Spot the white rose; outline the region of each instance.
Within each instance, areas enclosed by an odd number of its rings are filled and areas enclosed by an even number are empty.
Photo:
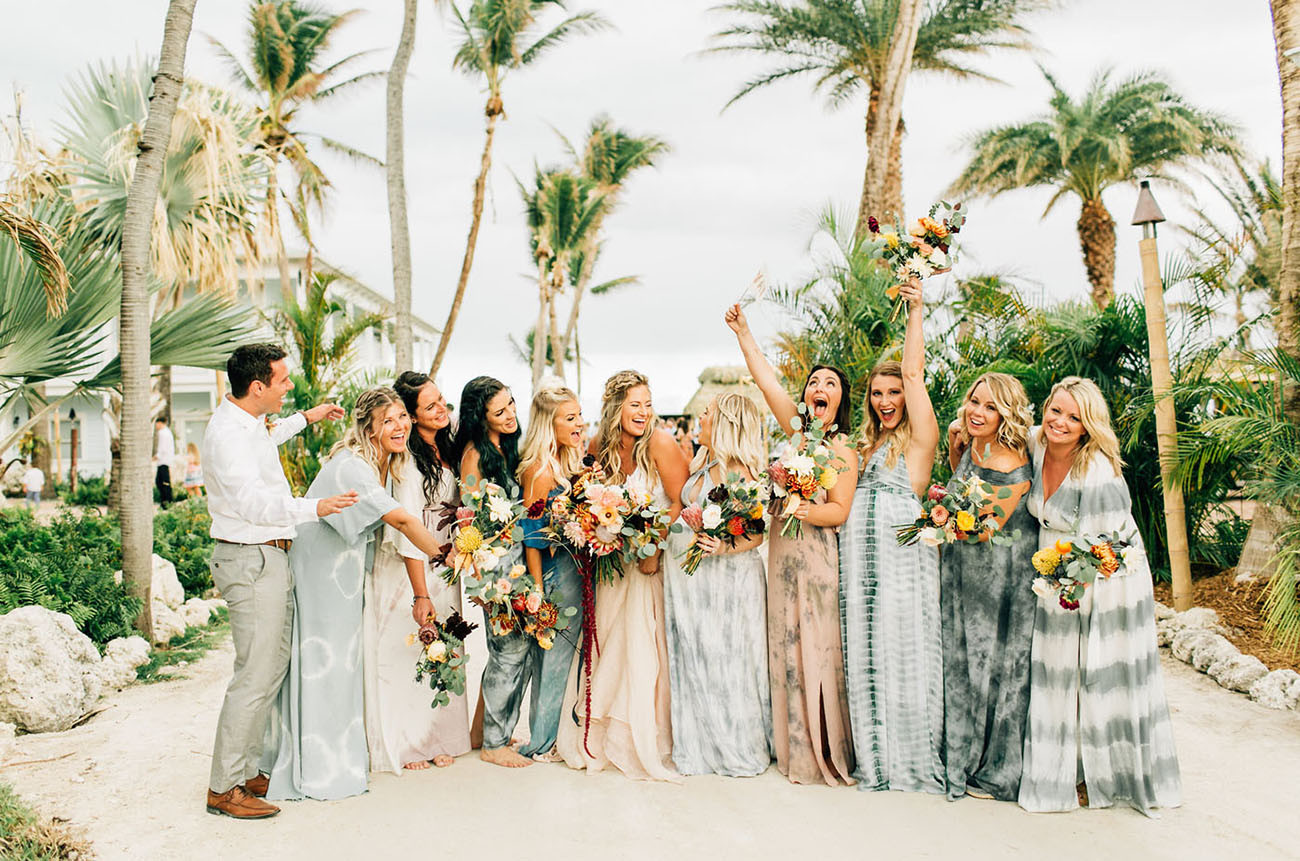
[[[1039,598],[1050,598],[1055,594],[1056,590],[1052,583],[1042,576],[1034,579],[1032,586],[1033,591]]]
[[[713,529],[720,525],[722,518],[722,510],[720,506],[716,504],[710,504],[703,510],[702,517],[702,523],[705,529]]]
[[[919,534],[919,540],[927,546],[933,547],[937,547],[944,543],[943,539],[944,535],[943,530],[936,528],[923,528]]]
[[[800,454],[796,454],[789,459],[786,465],[789,471],[799,474],[807,474],[812,472],[817,467],[814,459],[806,455]]]
[[[948,263],[948,259],[943,250],[936,248],[929,257],[930,264],[935,268],[944,268]]]
[[[487,571],[491,571],[496,569],[500,561],[500,557],[490,550],[481,550],[475,553],[475,561],[480,570]]]
[[[612,543],[617,533],[603,526],[597,526],[595,530],[595,535],[598,541],[605,544]]]
[[[488,506],[490,519],[494,522],[504,523],[510,520],[512,516],[512,507],[508,499],[497,496],[493,496],[488,499]]]
[[[426,657],[433,662],[440,662],[445,659],[447,650],[445,643],[439,640],[435,640],[426,647]]]

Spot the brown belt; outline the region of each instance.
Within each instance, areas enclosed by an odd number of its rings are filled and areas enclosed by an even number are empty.
[[[214,539],[219,543],[227,544],[237,546],[268,546],[277,548],[287,553],[292,545],[292,539],[274,539],[262,542],[250,543],[235,542],[222,539]]]

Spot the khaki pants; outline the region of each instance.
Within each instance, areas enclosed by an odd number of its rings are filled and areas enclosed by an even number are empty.
[[[286,552],[266,545],[235,545],[217,542],[210,565],[214,583],[227,603],[235,654],[234,673],[226,694],[216,729],[209,788],[221,794],[257,775],[270,708],[289,667],[293,614],[292,577]]]

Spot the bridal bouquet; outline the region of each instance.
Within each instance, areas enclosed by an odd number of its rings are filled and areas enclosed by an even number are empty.
[[[781,516],[785,518],[781,531],[782,537],[797,538],[802,535],[802,522],[793,514],[804,500],[810,500],[821,489],[830,489],[836,484],[841,467],[836,466],[834,452],[825,442],[825,426],[821,418],[815,417],[809,422],[807,405],[801,402],[798,406],[799,414],[791,419],[792,428],[800,433],[799,445],[792,445],[783,457],[769,465],[767,473],[772,501],[784,500]]]
[[[1040,549],[1031,557],[1034,567],[1040,575],[1032,584],[1033,593],[1045,598],[1057,596],[1060,606],[1067,610],[1077,610],[1085,589],[1099,577],[1108,579],[1127,566],[1129,556],[1137,551],[1126,542],[1112,536],[1102,535],[1095,540],[1076,545],[1068,540],[1057,540],[1054,545]]]
[[[907,545],[919,542],[933,547],[955,543],[979,544],[982,533],[990,533],[989,540],[995,543],[1010,543],[1015,536],[1002,534],[997,519],[1005,514],[995,500],[1010,498],[1011,490],[1004,487],[995,492],[992,485],[973,475],[961,481],[951,490],[943,485],[936,484],[931,486],[922,505],[922,515],[912,523],[897,528],[898,544]]]
[[[455,584],[464,574],[480,578],[496,570],[513,545],[522,540],[523,532],[519,522],[524,512],[522,503],[509,497],[503,487],[486,481],[477,491],[463,493],[460,507],[450,508],[439,526],[444,528],[454,522],[456,527],[450,544],[444,546],[442,558],[433,561],[445,566],[440,576],[449,584]]]
[[[569,491],[556,496],[550,503],[548,524],[543,531],[555,542],[568,547],[589,572],[602,582],[612,582],[621,575],[621,558],[623,547],[622,522],[627,511],[625,498],[618,486],[605,484],[605,473],[598,463],[592,461],[574,478]]]
[[[906,230],[898,219],[892,227],[882,227],[875,217],[868,217],[868,228],[873,237],[874,251],[900,282],[914,278],[923,279],[937,272],[949,269],[957,259],[952,246],[954,235],[960,232],[966,216],[961,210],[962,203],[952,204],[941,202],[931,207],[927,216],[912,223]],[[896,302],[893,315],[895,318],[902,306],[898,285],[887,290],[887,295]],[[941,208],[945,211],[943,217],[935,218]]]
[[[668,507],[658,504],[640,476],[636,475],[628,478],[622,488],[631,510],[624,516],[620,531],[623,537],[623,555],[625,562],[634,563],[650,557],[667,548],[668,534],[680,531],[681,527],[672,521],[668,513]]]
[[[682,567],[686,574],[694,574],[705,555],[696,539],[700,535],[708,535],[726,542],[734,547],[738,539],[753,535],[762,535],[766,527],[763,517],[764,509],[761,484],[746,480],[735,474],[728,474],[725,483],[712,488],[706,496],[703,506],[697,501],[681,511],[681,520],[696,534],[682,558]]]
[[[420,683],[428,676],[430,689],[436,692],[430,708],[449,705],[451,695],[464,695],[466,687],[466,669],[467,657],[464,651],[465,638],[478,626],[463,619],[458,612],[454,612],[442,623],[431,615],[418,631],[407,638],[408,645],[421,644],[416,666],[415,682]]]
[[[531,595],[540,594],[535,591],[522,599],[518,596],[512,600],[512,607],[518,615],[518,624],[525,635],[534,638],[542,649],[549,650],[553,647],[555,636],[568,628],[572,616],[576,614],[577,608],[570,606],[562,607],[562,596],[557,590],[537,601],[535,610],[528,610],[532,603]]]

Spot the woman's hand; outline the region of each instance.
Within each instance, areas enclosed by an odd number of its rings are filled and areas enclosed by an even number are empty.
[[[436,618],[436,613],[432,601],[427,597],[415,597],[412,608],[412,615],[417,625],[424,625]]]
[[[915,309],[923,306],[922,289],[922,283],[919,278],[912,277],[899,286],[899,293],[900,297],[907,302],[909,309]]]
[[[658,571],[660,563],[660,552],[653,555],[642,559],[638,563],[638,567],[641,572],[646,575],[653,575]]]
[[[726,323],[739,338],[749,334],[749,327],[745,316],[739,303],[729,306],[724,317]]]
[[[696,535],[696,543],[707,556],[718,555],[722,550],[722,540],[713,535],[702,533]]]
[[[809,517],[811,510],[811,504],[809,500],[803,499],[793,513],[794,517],[801,521],[805,521]]]

